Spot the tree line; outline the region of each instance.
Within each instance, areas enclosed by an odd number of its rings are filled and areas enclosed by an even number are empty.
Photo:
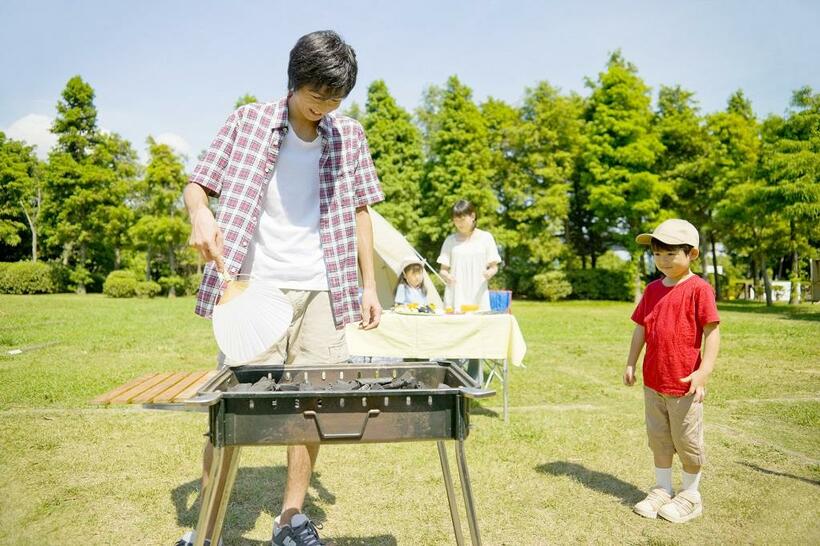
[[[792,280],[792,302],[797,302],[797,284],[808,277],[808,258],[817,258],[820,245],[820,95],[807,86],[795,91],[784,114],[759,119],[742,91],[734,92],[723,111],[702,114],[693,93],[678,86],[660,86],[656,99],[633,65],[615,51],[597,77],[587,79],[588,96],[563,92],[544,80],[525,90],[519,105],[492,98],[477,104],[470,88],[453,75],[443,85],[426,88],[420,105],[412,114],[398,105],[382,80],[370,84],[364,108],[352,103],[345,113],[362,121],[387,200],[376,207],[432,264],[451,227],[449,212],[456,199],[470,199],[479,211],[479,226],[492,232],[500,246],[505,268],[494,281],[521,296],[555,298],[570,295],[590,297],[582,285],[614,278],[626,279],[627,298],[654,274],[646,252],[633,239],[668,217],[684,217],[700,228],[701,273],[714,284],[719,297],[736,297],[749,284],[771,304],[773,278]],[[70,287],[80,292],[98,288],[112,270],[129,269],[159,284],[171,295],[193,291],[202,264],[186,244],[189,228],[180,196],[187,179],[184,160],[168,146],[147,138],[149,162],[142,166],[131,143],[114,133],[99,130],[93,88],[77,75],[63,89],[52,130],[59,140],[44,162],[37,158],[32,147],[0,135],[0,248],[4,260],[46,260],[61,268]],[[238,98],[236,106],[257,100],[252,94]]]

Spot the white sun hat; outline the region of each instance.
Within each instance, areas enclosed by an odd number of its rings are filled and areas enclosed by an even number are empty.
[[[690,245],[695,248],[699,247],[699,234],[697,230],[690,222],[680,219],[669,219],[658,225],[652,233],[645,233],[641,234],[636,237],[636,243],[644,245],[650,245],[653,238],[666,244],[671,245]]]
[[[397,272],[400,276],[408,266],[413,264],[417,264],[424,268],[424,265],[421,259],[416,256],[409,256],[409,255],[402,259],[399,268]]]

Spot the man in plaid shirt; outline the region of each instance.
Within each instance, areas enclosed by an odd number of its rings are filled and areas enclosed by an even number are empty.
[[[367,206],[384,200],[362,126],[353,119],[332,114],[355,85],[357,70],[355,51],[333,31],[320,31],[301,37],[290,53],[287,96],[275,102],[245,105],[231,114],[194,170],[183,196],[192,222],[191,242],[208,262],[197,300],[196,313],[209,318],[223,287],[218,272],[234,276],[241,273],[275,281],[294,305],[294,320],[285,338],[253,363],[332,365],[348,358],[343,325],[359,320],[365,330],[377,327],[381,314],[374,279],[372,228]],[[321,544],[315,526],[301,512],[319,445],[288,447],[288,473],[281,515],[275,518],[273,545]],[[204,457],[204,476],[208,475],[213,447],[207,442]],[[208,195],[220,198],[216,219],[208,207]],[[193,541],[189,532],[178,544],[184,545]],[[359,306],[359,265],[363,290]],[[224,361],[228,365],[248,364]]]

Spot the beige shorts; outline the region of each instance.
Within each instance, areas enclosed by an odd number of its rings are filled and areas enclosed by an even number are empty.
[[[644,386],[645,400],[645,415],[649,447],[655,454],[670,456],[677,453],[683,465],[690,466],[701,466],[706,462],[703,432],[703,403],[693,403],[694,395],[678,397],[661,394],[650,388]]]
[[[251,360],[244,362],[233,361],[220,352],[217,358],[217,368],[224,366],[236,366],[252,364],[259,365],[331,365],[346,361],[349,356],[343,329],[336,330],[328,291],[311,291],[284,289],[282,291],[290,300],[294,310],[293,319],[284,338],[266,352]]]

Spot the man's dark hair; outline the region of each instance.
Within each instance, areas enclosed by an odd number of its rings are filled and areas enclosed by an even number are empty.
[[[651,249],[654,251],[660,251],[675,252],[678,250],[683,250],[684,253],[688,255],[689,253],[694,247],[691,245],[686,244],[672,245],[665,243],[653,237],[651,240]]]
[[[477,217],[474,205],[467,200],[462,199],[457,201],[454,205],[452,209],[452,214],[453,218],[473,214]]]
[[[288,88],[293,91],[308,85],[334,98],[345,98],[355,86],[357,75],[357,64],[355,52],[335,31],[327,30],[313,32],[301,37],[290,52],[288,71]]]

